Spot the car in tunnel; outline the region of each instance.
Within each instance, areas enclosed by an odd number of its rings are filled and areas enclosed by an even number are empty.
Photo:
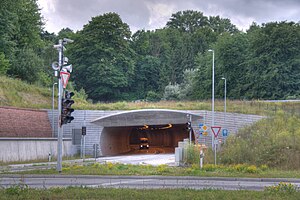
[[[149,147],[148,138],[140,138],[140,147],[138,148],[143,149],[149,149]]]

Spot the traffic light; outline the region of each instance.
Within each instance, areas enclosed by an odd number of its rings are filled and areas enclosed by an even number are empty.
[[[191,126],[191,122],[189,120],[186,124],[186,127],[187,131],[190,131],[192,127]]]
[[[74,109],[70,107],[74,104],[74,100],[70,99],[74,96],[74,94],[73,92],[65,91],[65,98],[62,99],[62,106],[61,121],[61,125],[69,123],[71,123],[72,120],[74,120],[74,117],[70,115],[73,111],[74,113]]]

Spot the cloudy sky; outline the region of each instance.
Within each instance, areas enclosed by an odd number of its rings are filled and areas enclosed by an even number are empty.
[[[256,22],[259,24],[274,21],[289,21],[300,22],[300,0],[37,0],[46,24],[45,28],[47,31],[56,33],[63,28],[68,27],[75,31],[80,30],[90,21],[92,17],[109,12],[115,12],[119,14],[124,22],[129,25],[132,32],[141,29],[151,30],[164,27],[166,23],[174,12],[186,10],[194,10],[203,12],[207,16],[220,16],[224,18],[229,18],[233,24],[237,25],[240,30],[247,30],[252,22]]]

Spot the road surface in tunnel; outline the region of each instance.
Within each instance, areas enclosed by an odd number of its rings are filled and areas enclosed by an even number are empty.
[[[166,164],[172,166],[176,165],[175,164],[175,155],[174,153],[154,154],[152,153],[151,155],[148,151],[148,154],[129,154],[117,156],[113,156],[97,158],[97,160],[96,161],[101,163],[105,162],[118,163],[126,164],[141,165],[151,165],[158,166],[156,165]]]
[[[156,166],[158,165],[165,164],[172,166],[176,165],[175,164],[175,155],[174,153],[175,149],[170,147],[152,146],[149,147],[149,149],[139,149],[139,145],[130,145],[131,151],[117,156],[109,156],[98,158],[97,157],[97,162],[105,162],[120,163],[125,164],[144,165],[148,165],[148,164]]]

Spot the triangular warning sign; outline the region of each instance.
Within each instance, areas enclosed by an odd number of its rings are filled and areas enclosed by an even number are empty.
[[[66,89],[66,85],[67,86],[70,75],[70,73],[66,72],[62,72],[64,71],[60,72],[61,81],[64,89],[65,87]]]
[[[221,129],[221,127],[219,126],[212,126],[211,128],[213,133],[215,137],[217,137]]]

